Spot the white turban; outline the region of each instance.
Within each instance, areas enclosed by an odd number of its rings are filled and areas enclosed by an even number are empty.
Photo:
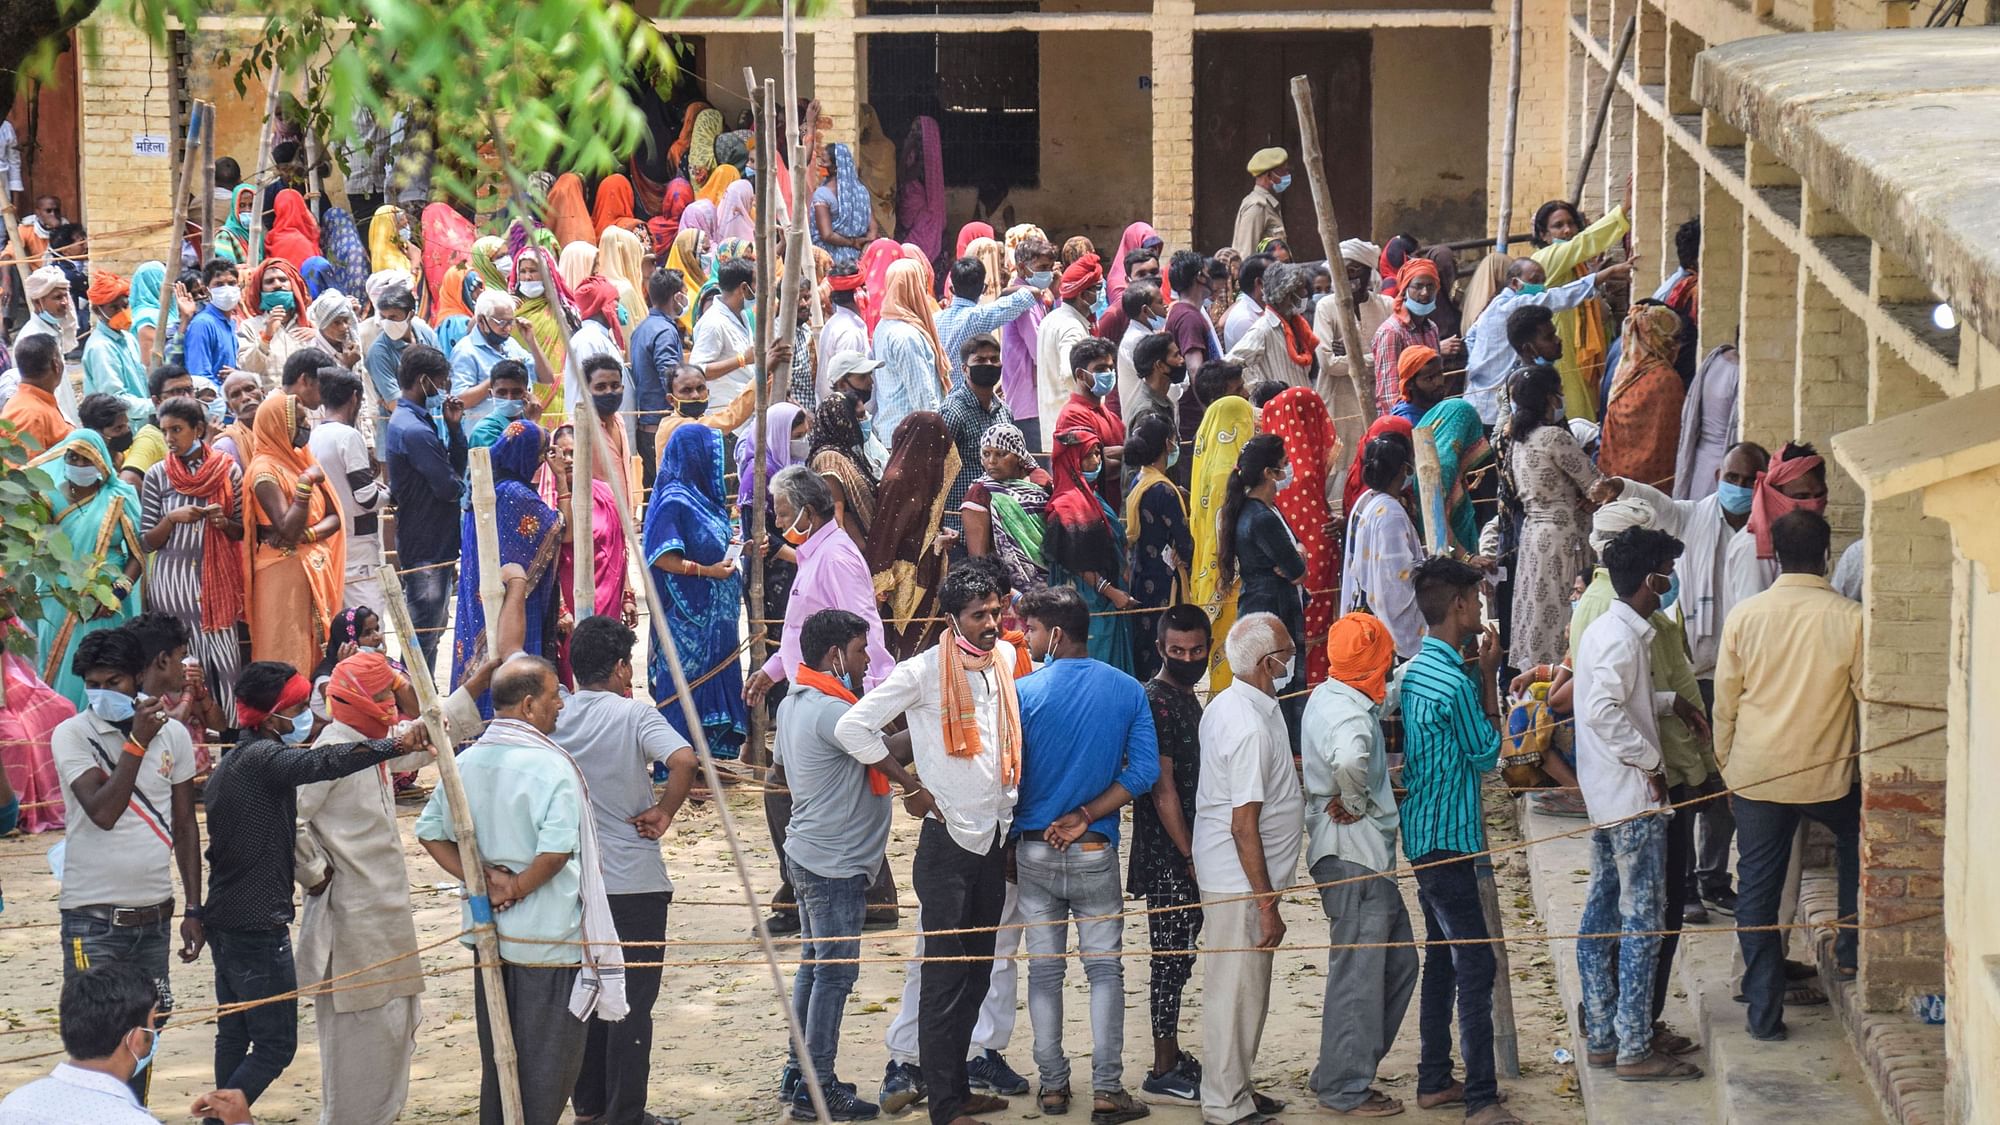
[[[343,317],[351,318],[356,314],[352,302],[337,288],[329,288],[323,290],[310,304],[307,311],[307,319],[317,329],[323,329]]]
[[[1594,513],[1589,538],[1589,544],[1593,552],[1601,555],[1606,545],[1620,533],[1631,528],[1651,526],[1654,514],[1652,508],[1642,500],[1630,497],[1619,499],[1603,506]]]
[[[1339,246],[1340,255],[1343,260],[1359,264],[1372,270],[1376,269],[1379,263],[1381,251],[1379,246],[1358,238],[1351,238],[1342,241]]]
[[[27,296],[31,300],[40,300],[57,291],[68,292],[70,285],[67,275],[57,266],[44,266],[31,272],[26,279]]]
[[[414,301],[415,282],[411,272],[399,269],[389,269],[375,272],[367,278],[364,287],[371,304],[379,311],[385,302],[397,298]]]
[[[481,291],[475,302],[474,311],[477,316],[489,319],[511,317],[515,315],[519,304],[509,292],[494,288],[486,288]]]

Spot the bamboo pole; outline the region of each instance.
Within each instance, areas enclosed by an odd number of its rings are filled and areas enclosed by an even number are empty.
[[[458,846],[475,941],[476,961],[487,995],[490,1026],[504,1125],[522,1125],[524,1118],[519,1086],[517,1050],[506,999],[498,935],[490,902],[472,814],[458,770],[453,744],[443,722],[442,703],[435,686],[431,667],[423,660],[395,567],[386,564],[378,569],[388,618],[405,655],[418,654],[406,663],[435,756]],[[489,619],[489,635],[495,635],[493,622]]]
[[[204,134],[204,102],[192,102],[184,142],[182,158],[173,175],[170,200],[169,227],[170,242],[163,260],[171,271],[168,279],[177,276],[185,234],[186,188],[194,173],[195,162],[201,155],[201,140]],[[162,314],[142,358],[142,366],[149,371],[165,334],[165,318]],[[162,306],[172,298],[170,289],[163,289]],[[11,212],[8,217],[10,231],[13,226]]]
[[[1597,150],[1600,144],[1611,101],[1618,88],[1618,78],[1623,71],[1624,63],[1635,36],[1638,14],[1636,9],[1625,21],[1598,101],[1593,113],[1588,135],[1570,191],[1569,202],[1578,205]]]
[[[574,351],[571,333],[565,317],[558,316],[562,323],[565,345],[564,376],[574,443],[569,517],[573,556],[573,618],[579,620],[595,611],[595,573],[593,489],[592,483],[600,433],[594,406],[587,392]]]
[[[805,122],[798,119],[798,77],[796,37],[796,0],[783,0],[782,62],[786,130],[784,134],[792,191],[789,214],[787,272],[791,295],[785,299],[783,311],[788,325],[781,338],[792,341],[794,335],[789,325],[795,324],[798,288],[802,283],[815,293],[811,308],[810,319],[816,329],[822,323],[817,296],[817,263],[810,251],[803,249],[806,243],[805,234],[813,220],[807,185],[812,177],[803,132],[817,119],[818,101],[813,101]]]
[[[493,652],[504,598],[496,513],[495,487],[490,448],[482,446],[469,450],[470,493],[476,538],[476,556],[480,572],[478,595],[482,611],[489,655]]]
[[[1492,997],[1492,1016],[1495,1062],[1500,1075],[1512,1079],[1520,1078],[1519,1039],[1515,1018],[1508,947],[1504,940],[1504,924],[1500,910],[1493,861],[1482,836],[1481,853],[1475,860],[1475,878],[1484,918],[1491,938],[1496,964]]]
[[[207,252],[203,260],[214,257],[215,229],[215,163],[216,159],[214,130],[215,114],[213,103],[205,103],[203,143],[202,216],[202,243]],[[168,276],[162,303],[171,295],[172,282],[179,275],[178,262],[169,262]],[[165,331],[164,316],[156,327],[156,336]]]
[[[267,162],[270,156],[271,140],[283,82],[283,69],[274,66],[268,76],[268,87],[265,108],[255,160],[257,171],[252,174],[250,182],[260,186],[253,200],[253,212],[251,218],[248,256],[251,260],[240,264],[247,267],[257,264],[262,258],[261,247],[264,228],[264,210],[259,173],[275,167]]]
[[[1506,114],[1504,122],[1501,177],[1494,248],[1497,253],[1507,254],[1510,244],[1508,230],[1512,219],[1519,105],[1520,98],[1524,0],[1512,0],[1509,27],[1509,64]]]
[[[1320,136],[1310,78],[1301,74],[1290,79],[1290,90],[1298,117],[1302,163],[1305,167],[1316,213],[1318,230],[1328,261],[1339,261],[1340,236],[1329,186],[1326,181]],[[1343,281],[1335,305],[1346,358],[1347,371],[1365,423],[1372,424],[1376,413],[1375,394],[1365,369],[1368,354],[1362,339],[1356,311],[1347,296]]]
[[[766,386],[771,376],[771,355],[776,317],[783,317],[782,309],[773,309],[771,277],[776,255],[776,225],[773,210],[775,176],[758,176],[756,288],[762,303],[756,323],[758,359],[754,381],[756,455],[746,464],[739,462],[739,471],[752,473],[752,508],[741,513],[746,556],[749,560],[749,597],[751,621],[766,617],[765,580],[767,573],[765,515],[769,485],[767,468],[769,436],[766,430],[769,402]],[[768,155],[775,152],[775,83],[767,78],[753,93],[761,92],[761,111],[756,115],[758,149],[769,169]],[[751,762],[765,763],[766,707],[751,708],[746,754]],[[749,646],[751,667],[759,666],[767,657],[767,645],[760,641]]]

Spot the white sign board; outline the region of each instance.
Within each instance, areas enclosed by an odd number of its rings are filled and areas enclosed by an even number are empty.
[[[169,152],[169,137],[162,135],[134,134],[132,140],[132,151],[134,156],[166,158]]]

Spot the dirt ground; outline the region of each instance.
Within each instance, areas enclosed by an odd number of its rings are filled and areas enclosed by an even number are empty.
[[[678,897],[670,918],[670,939],[712,939],[740,944],[669,950],[669,959],[702,961],[701,967],[670,968],[657,1008],[651,1109],[693,1123],[772,1121],[783,1115],[774,1095],[786,1037],[767,971],[749,940],[749,922],[713,805],[689,807],[663,845]],[[0,1092],[43,1074],[61,1055],[53,1031],[10,1032],[53,1023],[61,985],[55,884],[43,855],[57,836],[0,839],[0,879],[7,909],[0,916]],[[405,1121],[428,1122],[476,1118],[479,1075],[468,953],[447,945],[423,956],[431,971]],[[1550,1061],[1566,1032],[1545,945],[1530,941],[1509,946],[1522,1077],[1501,1082],[1515,1111],[1534,1125],[1585,1120],[1569,1068]],[[1260,1087],[1292,1103],[1291,1120],[1314,1117],[1306,1077],[1316,1058],[1325,953],[1285,949],[1277,957],[1271,1009],[1257,1071]],[[871,933],[863,952],[884,962],[864,965],[844,1023],[840,1074],[872,1099],[887,1057],[881,1039],[901,995],[907,940]],[[186,1121],[189,1101],[212,1086],[210,1026],[169,1028],[160,1039],[152,1106],[166,1122]],[[302,1006],[299,1056],[254,1108],[260,1123],[317,1120],[319,1068],[312,1007]],[[446,878],[408,836],[418,806],[404,805],[401,819],[421,941],[445,939],[459,927],[456,902],[435,889]],[[1417,1023],[1414,1003],[1393,1051],[1380,1068],[1380,1085],[1411,1106],[1406,1121],[1460,1121],[1460,1110],[1418,1111],[1414,1105]],[[1145,956],[1126,958],[1126,1083],[1135,1092],[1149,1058]],[[731,799],[761,895],[776,887],[775,864],[756,798],[740,793]],[[1525,862],[1502,856],[1499,872],[1501,906],[1510,936],[1542,932],[1530,905]],[[1089,1040],[1087,992],[1079,969],[1068,974],[1066,1045],[1087,1075]],[[1315,895],[1286,898],[1287,945],[1325,944],[1327,930]],[[213,973],[206,955],[193,966],[174,965],[174,989],[184,1010],[213,1003]],[[915,922],[908,878],[917,825],[899,815],[891,845],[892,864],[905,891],[904,928]],[[1198,1057],[1202,974],[1198,963],[1183,1015],[1183,1040]],[[1006,1057],[1032,1079],[1030,1022],[1024,1009]],[[1154,1107],[1157,1119],[1194,1125],[1200,1117],[1193,1107]],[[1514,838],[1512,813],[1488,811],[1495,842]],[[1031,1095],[991,1121],[1018,1121],[1039,1118]],[[1127,950],[1144,950],[1147,928],[1137,917],[1126,926]],[[1404,883],[1419,935],[1413,882]]]

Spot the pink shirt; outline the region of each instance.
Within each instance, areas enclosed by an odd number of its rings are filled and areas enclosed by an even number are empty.
[[[861,616],[868,626],[869,671],[864,678],[864,687],[872,688],[888,676],[896,663],[885,647],[877,602],[869,568],[858,548],[834,520],[828,522],[796,548],[798,571],[787,606],[779,648],[760,669],[771,681],[792,680],[800,661],[800,636],[804,622],[814,613],[829,608],[843,609]]]

